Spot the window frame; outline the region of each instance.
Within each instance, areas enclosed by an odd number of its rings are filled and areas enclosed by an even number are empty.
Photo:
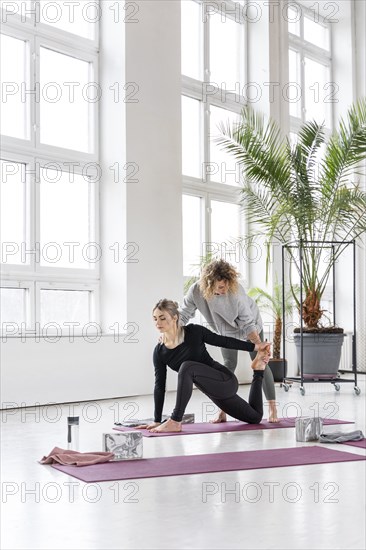
[[[290,132],[297,132],[301,125],[306,122],[305,89],[305,56],[316,62],[323,65],[329,69],[329,83],[334,83],[333,80],[332,31],[332,25],[324,18],[321,15],[317,14],[319,21],[315,22],[328,29],[329,35],[329,50],[324,49],[308,41],[304,38],[304,18],[307,17],[314,20],[314,12],[302,5],[293,2],[292,4],[296,4],[299,8],[302,15],[300,19],[300,36],[295,35],[288,30],[288,49],[298,53],[300,58],[300,84],[302,92],[301,97],[301,108],[300,106],[301,117],[295,117],[289,114],[290,128]],[[331,127],[325,127],[325,132],[328,137],[330,135],[334,126],[334,110],[332,102],[330,102],[330,123]]]
[[[85,291],[90,292],[89,315],[90,323],[98,324],[99,332],[101,335],[102,331],[100,322],[99,291],[99,285],[79,282],[77,283],[60,280],[56,281],[39,281],[35,282],[35,301],[36,305],[35,310],[35,322],[42,332],[40,305],[40,294],[41,290],[80,291]],[[76,336],[83,334],[83,329],[81,326],[73,329],[73,333]],[[62,330],[62,335],[65,335],[66,330]],[[51,335],[56,332],[51,330]]]
[[[23,164],[28,168],[26,174],[26,179],[24,183],[24,191],[25,195],[24,200],[25,207],[24,216],[24,231],[25,245],[31,249],[33,241],[33,226],[32,221],[34,214],[34,159],[26,154],[22,155],[21,153],[2,149],[0,157],[1,161]],[[27,276],[34,271],[31,260],[29,264],[23,263],[19,264],[11,263],[0,263],[2,277],[17,273]],[[0,262],[2,258],[2,250],[1,252]]]
[[[99,127],[98,123],[99,117],[99,100],[89,105],[89,112],[88,119],[92,119],[93,130],[89,130],[89,138],[91,145],[92,152],[84,152],[52,145],[45,144],[40,141],[40,102],[36,102],[35,107],[35,148],[46,155],[59,156],[66,157],[72,160],[86,160],[90,162],[97,162],[99,157],[98,153],[99,135]],[[93,82],[96,82],[95,75],[99,75],[98,56],[94,53],[87,53],[80,49],[72,48],[60,42],[42,37],[36,37],[35,42],[35,55],[36,59],[35,68],[35,81],[40,83],[40,49],[44,47],[53,51],[90,63],[89,73],[92,69],[94,79]],[[79,54],[76,57],[75,53]]]
[[[212,201],[223,202],[236,206],[240,206],[238,202],[240,190],[235,190],[235,194],[230,194],[223,192],[219,189],[214,190],[214,189],[209,190],[202,187],[200,191],[195,185],[187,185],[183,190],[182,194],[199,198],[201,202],[200,215],[200,244],[201,256],[204,256],[205,251],[203,245],[206,243],[211,243],[212,231],[212,219],[211,217],[212,209],[211,205]],[[240,271],[244,279],[248,280],[249,272],[249,266],[244,262],[241,253],[240,255]],[[244,234],[246,229],[246,222],[241,215],[238,221],[238,223],[241,228],[241,233]],[[187,275],[183,274],[184,283],[194,275]]]
[[[81,268],[51,267],[42,266],[39,264],[34,266],[35,272],[40,275],[48,275],[52,270],[53,278],[67,277],[72,274],[73,278],[78,279],[94,281],[100,277],[100,261],[96,261],[94,266],[86,269]],[[90,242],[98,242],[100,233],[99,224],[99,214],[98,210],[99,206],[98,202],[99,192],[99,181],[94,182],[90,182],[89,212]],[[36,164],[35,171],[36,175],[35,192],[35,210],[39,213],[36,218],[35,231],[33,246],[37,243],[40,243],[40,197],[41,187],[40,169],[46,164],[52,161],[51,157],[36,157]],[[88,163],[84,163],[82,166],[74,167],[72,173],[82,175],[83,169]]]
[[[34,284],[31,280],[10,279],[2,278],[1,281],[0,288],[20,289],[24,289],[26,291],[25,304],[25,323],[27,332],[30,331],[35,330],[35,289]],[[23,327],[17,327],[20,329],[17,334],[12,335],[8,335],[5,337],[17,336],[22,333],[21,328]],[[0,334],[2,334],[3,330],[4,321],[1,320]]]
[[[40,224],[39,197],[40,185],[39,170],[43,163],[52,162],[60,164],[64,162],[78,162],[79,166],[72,168],[77,173],[82,173],[82,169],[90,162],[100,166],[99,141],[99,100],[88,103],[93,125],[91,129],[90,142],[93,146],[93,152],[84,152],[40,143],[40,106],[33,94],[29,94],[29,140],[2,135],[2,151],[1,158],[6,161],[26,164],[27,168],[25,204],[26,208],[25,231],[27,242],[27,249],[33,250],[40,234]],[[29,78],[29,90],[35,90],[36,82],[40,83],[40,64],[39,53],[42,46],[50,49],[90,63],[93,74],[90,81],[100,84],[99,61],[99,20],[95,26],[95,35],[93,39],[88,39],[37,21],[34,13],[23,21],[19,15],[13,15],[2,24],[1,33],[25,41],[27,46],[26,73]],[[27,333],[36,330],[36,325],[39,314],[39,288],[49,284],[51,288],[80,289],[90,291],[93,304],[90,313],[95,315],[95,322],[100,323],[100,270],[99,261],[88,269],[47,267],[36,264],[33,254],[29,264],[1,264],[1,279],[0,286],[18,288],[24,288],[29,291],[29,319],[27,319]],[[99,178],[90,183],[91,197],[89,225],[91,229],[91,242],[100,243]],[[32,0],[30,9],[34,9],[36,2]],[[102,6],[98,0],[100,11]]]
[[[240,185],[234,185],[216,181],[203,174],[204,168],[210,161],[210,110],[211,106],[225,109],[232,113],[239,115],[246,104],[244,97],[215,86],[212,95],[203,96],[203,85],[211,85],[210,80],[210,34],[209,16],[205,22],[202,18],[202,30],[203,36],[202,45],[203,51],[199,53],[202,57],[203,80],[201,81],[182,74],[182,84],[181,95],[199,101],[201,109],[201,126],[200,131],[202,138],[200,154],[201,164],[201,172],[199,178],[187,175],[182,173],[182,194],[199,197],[201,201],[201,237],[200,248],[203,253],[203,243],[211,242],[211,201],[216,200],[232,204],[239,205],[240,193]],[[242,16],[239,21],[229,10],[239,9],[237,3],[228,0],[224,0],[216,5],[222,9],[226,6],[225,16],[234,20],[242,26],[242,57],[240,71],[240,77],[244,87],[248,81],[247,42],[248,35],[247,22]],[[242,228],[243,234],[248,231],[248,224],[241,214],[238,222]],[[245,263],[241,257],[240,270],[247,274]],[[203,6],[205,0],[189,0],[197,3]],[[183,275],[184,282],[192,277]],[[221,100],[223,93],[225,100]]]

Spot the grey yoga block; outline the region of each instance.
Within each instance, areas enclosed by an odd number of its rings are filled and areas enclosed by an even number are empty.
[[[318,417],[301,417],[296,419],[295,423],[296,435],[296,441],[302,442],[313,441],[318,440],[322,431],[322,419]]]
[[[142,433],[138,431],[127,431],[118,433],[115,432],[111,433],[103,433],[102,439],[103,451],[108,452],[113,452],[115,456],[113,460],[124,460],[143,459],[143,444]]]

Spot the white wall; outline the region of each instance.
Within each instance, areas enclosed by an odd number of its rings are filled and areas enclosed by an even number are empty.
[[[357,98],[366,96],[366,2],[362,2],[354,0],[353,6],[354,10],[354,23],[355,27],[354,38],[354,48],[355,54],[354,58],[355,74],[355,93]],[[358,290],[357,293],[357,325],[358,329],[357,346],[357,358],[358,368],[366,371],[366,251],[365,246],[358,248],[357,255],[358,266],[357,271]],[[366,176],[363,179],[363,188],[366,192]],[[364,164],[364,171],[366,171],[366,161]]]
[[[345,115],[350,104],[360,98],[366,96],[366,44],[365,40],[366,20],[366,9],[365,2],[357,0],[350,2],[338,2],[339,10],[336,17],[340,20],[333,25],[333,40],[334,54],[338,61],[335,67],[333,78],[340,88],[337,94],[338,101],[335,105],[335,122]],[[336,296],[338,313],[337,322],[347,330],[353,331],[352,249],[348,249],[344,253],[337,264],[336,275],[337,279],[336,288]],[[366,316],[365,247],[357,246],[356,251],[357,262],[356,275],[356,287],[357,295],[356,299],[357,319],[357,368],[366,371],[366,330],[365,326]],[[351,27],[352,34],[348,33]]]
[[[152,323],[152,307],[162,296],[181,299],[182,287],[181,181],[180,34],[180,1],[140,1],[137,15],[138,22],[113,22],[112,13],[104,4],[102,23],[102,44],[104,51],[101,63],[103,98],[112,97],[108,87],[119,81],[121,94],[118,102],[104,101],[101,106],[101,155],[103,174],[101,185],[101,240],[103,251],[101,266],[101,309],[103,330],[117,323],[122,329],[127,321],[127,330],[136,326],[137,332],[132,339],[121,337],[118,344],[109,335],[92,344],[82,337],[71,342],[65,337],[54,343],[26,338],[24,342],[14,338],[1,343],[1,403],[24,403],[29,406],[35,403],[63,402],[151,393],[153,384],[152,350],[157,341],[157,335]],[[123,183],[124,171],[119,182],[114,183],[114,172],[108,168],[118,161],[122,169],[126,162],[137,162],[139,183]],[[139,86],[138,103],[126,103],[123,89],[124,83],[135,83]],[[133,248],[123,250],[123,245],[132,242],[138,244],[137,264],[124,261]],[[116,242],[121,243],[121,257],[116,263],[109,248]],[[132,86],[125,91],[132,92]]]
[[[120,336],[117,343],[112,336],[105,336],[93,343],[81,337],[71,342],[65,337],[54,343],[27,338],[23,343],[15,337],[1,343],[1,402],[27,405],[86,400],[151,393],[153,384],[152,352],[157,336],[151,321],[151,308],[161,297],[182,298],[181,180],[180,63],[180,4],[179,0],[159,1],[139,1],[138,23],[111,23],[111,19],[102,19],[102,44],[104,48],[101,69],[104,97],[108,97],[108,87],[118,81],[122,91],[124,83],[135,83],[139,86],[138,103],[124,103],[123,95],[118,103],[101,102],[101,129],[103,180],[101,184],[101,241],[103,249],[101,268],[101,314],[104,331],[117,322],[123,331],[124,326],[138,329],[133,337]],[[272,27],[269,35],[268,12],[263,1],[263,16],[257,23],[249,24],[250,49],[248,63],[249,80],[262,83],[277,79],[280,50],[278,44],[283,38],[283,29]],[[356,1],[358,44],[356,60],[358,79],[352,80],[352,42],[345,34],[337,47],[344,60],[336,77],[342,86],[340,109],[352,100],[355,84],[360,95],[365,93],[365,4]],[[113,182],[113,172],[108,168],[118,161],[122,167],[129,162],[138,163],[138,183]],[[116,263],[108,248],[117,242],[123,245],[132,241],[138,245],[137,263],[126,263],[124,254]],[[268,87],[264,86],[258,109],[281,119],[281,111],[274,105],[268,107]],[[248,357],[240,353],[239,380],[249,379]],[[253,280],[263,282],[263,266],[256,264],[251,266]],[[174,388],[176,374],[170,372],[168,388]],[[268,69],[269,54],[274,48],[277,53]],[[350,9],[344,16],[350,21]],[[125,254],[134,249],[120,250]]]

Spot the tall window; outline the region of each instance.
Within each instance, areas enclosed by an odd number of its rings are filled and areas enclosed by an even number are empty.
[[[241,3],[232,1],[204,2],[197,0],[181,0],[182,24],[182,143],[183,199],[184,277],[191,276],[201,256],[211,253],[235,264],[241,271],[243,266],[238,252],[232,244],[244,232],[243,222],[238,204],[240,184],[240,169],[234,158],[222,150],[216,143],[220,124],[231,124],[239,120],[241,110],[245,103],[246,83],[245,48],[245,25]]]
[[[1,329],[6,335],[55,333],[59,334],[82,333],[98,322],[99,261],[101,253],[98,243],[98,189],[100,174],[98,159],[98,103],[101,93],[98,81],[98,22],[100,18],[98,2],[29,1],[20,2],[2,2],[1,53],[1,119],[0,126],[2,149],[0,164],[1,178],[1,310]]]
[[[338,84],[332,80],[332,60],[331,41],[332,37],[330,21],[321,17],[318,10],[314,11],[292,2],[288,7],[289,57],[289,82],[288,91],[291,139],[292,142],[296,141],[296,136],[301,125],[308,121],[314,120],[318,123],[325,123],[325,134],[330,136],[333,126],[333,106],[337,100]],[[332,299],[333,284],[330,280],[322,301],[322,307],[331,314],[333,308]],[[294,281],[299,281],[299,275],[294,267],[292,275]],[[321,155],[324,145],[320,149],[319,155]],[[319,4],[314,4],[314,10]]]
[[[291,3],[288,8],[289,54],[289,84],[287,88],[291,131],[296,132],[302,123],[311,120],[315,120],[319,123],[325,122],[326,129],[331,130],[333,125],[333,105],[337,100],[338,86],[332,79],[331,34],[331,24],[316,12],[306,9],[302,6]]]

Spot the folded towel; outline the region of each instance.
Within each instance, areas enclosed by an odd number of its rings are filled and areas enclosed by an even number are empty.
[[[83,453],[71,450],[66,450],[61,448],[55,447],[48,455],[43,457],[39,462],[42,464],[52,464],[57,463],[63,465],[70,465],[83,466],[106,462],[114,458],[114,453],[110,452],[87,452]]]
[[[351,432],[344,432],[338,431],[328,434],[322,433],[319,438],[319,442],[324,443],[342,443],[348,441],[356,441],[360,440],[364,438],[364,436],[361,430],[356,430]]]

